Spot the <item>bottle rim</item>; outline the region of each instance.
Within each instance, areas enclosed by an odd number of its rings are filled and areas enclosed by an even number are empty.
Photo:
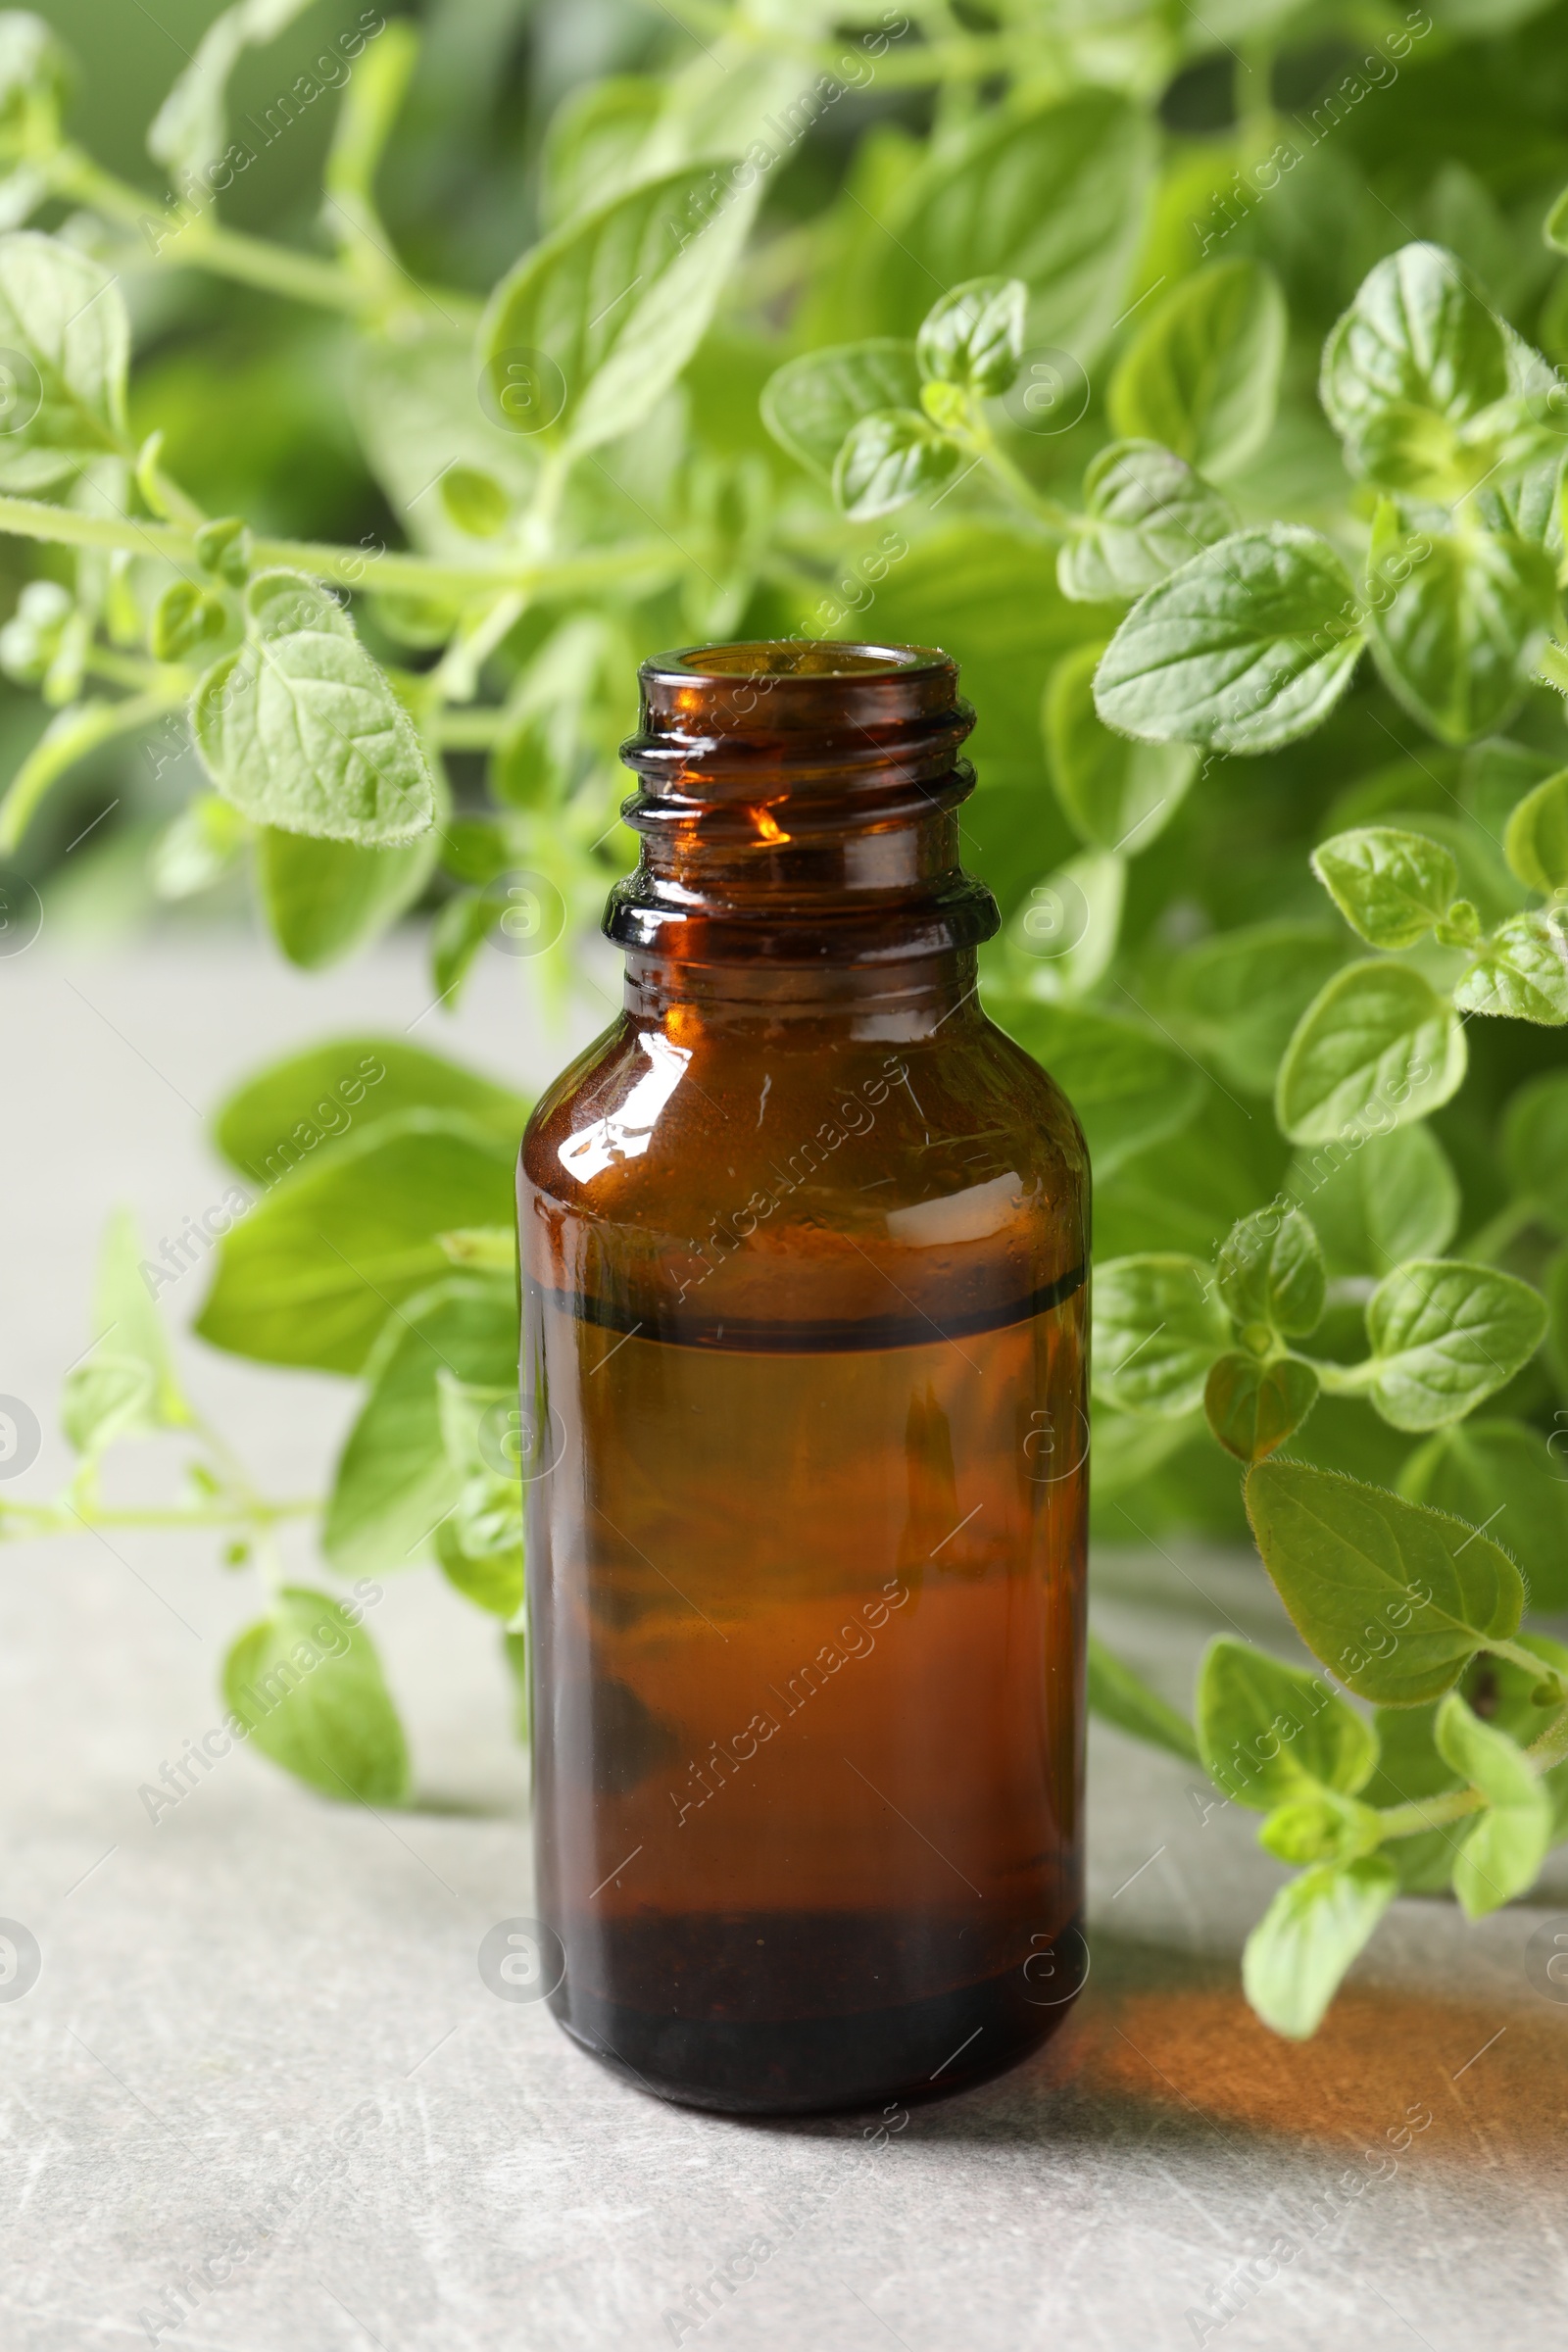
[[[732,642],[710,642],[667,651],[649,658],[639,667],[644,686],[666,679],[672,686],[710,680],[716,687],[755,682],[770,691],[793,684],[817,685],[834,680],[868,681],[880,677],[909,678],[923,673],[956,679],[957,663],[947,652],[930,646],[814,639],[766,639]]]

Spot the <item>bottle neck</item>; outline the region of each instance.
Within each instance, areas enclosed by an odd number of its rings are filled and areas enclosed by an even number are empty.
[[[973,771],[957,753],[974,720],[956,693],[956,668],[948,657],[918,650],[772,643],[697,650],[643,665],[641,728],[621,752],[639,783],[623,813],[642,839],[639,867],[612,892],[604,928],[628,954],[628,1006],[681,1003],[773,1010],[782,1018],[815,1018],[858,1004],[870,1019],[941,1017],[972,991],[975,948],[1000,926],[992,895],[960,868],[956,808],[973,788]]]
[[[968,947],[896,962],[808,966],[769,962],[700,963],[634,949],[626,950],[623,1005],[635,1022],[657,1026],[677,1038],[684,1024],[753,1036],[761,1031],[806,1051],[826,1032],[839,1040],[916,1044],[939,1034],[951,1044],[980,1019],[976,951]]]

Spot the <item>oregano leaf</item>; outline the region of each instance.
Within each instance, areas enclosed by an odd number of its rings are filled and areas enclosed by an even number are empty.
[[[1287,309],[1277,280],[1265,265],[1248,258],[1207,265],[1179,282],[1154,308],[1118,361],[1106,394],[1110,420],[1116,432],[1159,442],[1203,471],[1218,474],[1239,468],[1258,451],[1272,427],[1287,338]]]
[[[531,370],[526,425],[544,440],[585,453],[628,431],[648,415],[696,350],[750,230],[760,185],[755,168],[726,161],[691,165],[627,189],[565,224],[523,257],[493,291],[480,327],[478,350],[493,394],[501,400],[505,372],[514,362]]]
[[[1464,1032],[1453,1011],[1421,971],[1399,963],[1370,960],[1351,964],[1333,976],[1301,1016],[1279,1068],[1275,1092],[1276,1112],[1283,1132],[1295,1142],[1308,1145],[1354,1138],[1427,1115],[1459,1090],[1467,1064]]]
[[[369,1637],[337,1599],[304,1588],[288,1587],[275,1595],[269,1616],[243,1633],[230,1649],[223,1668],[223,1698],[258,1746],[274,1762],[331,1798],[374,1805],[396,1805],[408,1794],[410,1761],[401,1725]]]
[[[1385,826],[1367,826],[1341,833],[1320,844],[1312,854],[1311,866],[1346,918],[1362,937],[1380,949],[1396,950],[1411,946],[1439,922],[1459,893],[1458,868],[1450,850],[1415,832]]]
[[[361,646],[348,616],[324,589],[302,573],[277,568],[257,575],[244,593],[246,643],[207,671],[191,707],[193,734],[204,763],[220,790],[255,822],[368,847],[407,842],[430,827],[435,786],[417,733],[385,674]]]
[[[1298,525],[1279,523],[1240,531],[1201,552],[1144,596],[1123,620],[1101,664],[1096,683],[1096,705],[1106,724],[1146,741],[1183,740],[1236,753],[1259,753],[1289,742],[1320,723],[1348,685],[1363,641],[1359,604],[1344,563],[1325,538]]]
[[[1435,1731],[1437,1748],[1453,1770],[1486,1797],[1488,1808],[1465,1837],[1451,1873],[1454,1891],[1469,1919],[1484,1916],[1533,1886],[1551,1840],[1552,1807],[1548,1792],[1518,1746],[1504,1731],[1478,1718],[1458,1692],[1450,1692],[1437,1712]]]
[[[1085,514],[1059,552],[1056,576],[1063,594],[1074,601],[1098,602],[1136,599],[1204,549],[1232,535],[1238,527],[1235,513],[1223,495],[1175,454],[1150,440],[1115,441],[1091,460],[1084,476]]]
[[[1345,1476],[1277,1456],[1250,1469],[1245,1489],[1249,1518],[1265,1565],[1304,1643],[1348,1689],[1380,1704],[1407,1706],[1440,1696],[1452,1687],[1472,1656],[1492,1640],[1510,1638],[1518,1629],[1524,1590],[1517,1567],[1497,1544],[1463,1522]]]
[[[1344,1865],[1320,1865],[1282,1887],[1243,1948],[1243,1983],[1248,2000],[1264,2023],[1285,2036],[1301,2039],[1314,2034],[1346,1973],[1365,1945],[1399,1887],[1395,1868],[1381,1856],[1367,1856]]]
[[[1383,1417],[1396,1428],[1421,1433],[1460,1418],[1513,1378],[1540,1346],[1547,1324],[1545,1302],[1533,1287],[1493,1267],[1437,1259],[1415,1260],[1396,1268],[1375,1290],[1366,1307],[1367,1332],[1373,1352],[1372,1402]]]
[[[94,259],[58,239],[28,230],[0,235],[0,349],[6,350],[12,385],[0,447],[0,491],[27,495],[74,477],[93,462],[127,451],[125,390],[130,339],[127,310],[120,282]]]

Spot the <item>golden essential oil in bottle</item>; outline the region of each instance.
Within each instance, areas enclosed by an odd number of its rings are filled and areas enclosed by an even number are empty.
[[[974,780],[958,750],[972,722],[950,659],[921,648],[768,643],[700,648],[643,665],[641,730],[626,748],[642,862],[612,894],[605,928],[626,954],[624,1011],[539,1102],[519,1163],[528,1594],[539,1906],[566,1957],[551,2006],[568,2032],[630,2079],[672,2098],[734,2112],[808,2111],[940,2093],[999,2071],[1049,2035],[1080,1979],[1089,1169],[1080,1131],[1059,1090],[979,1006],[975,952],[999,925],[991,895],[960,869],[957,809]]]

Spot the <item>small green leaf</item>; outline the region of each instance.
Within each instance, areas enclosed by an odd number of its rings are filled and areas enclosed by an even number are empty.
[[[349,1135],[314,1163],[303,1165],[262,1199],[221,1243],[217,1275],[196,1328],[212,1344],[257,1359],[358,1374],[387,1315],[449,1270],[438,1235],[451,1227],[504,1223],[511,1214],[514,1152],[477,1124],[454,1112],[413,1109]]]
[[[1421,1433],[1458,1419],[1513,1377],[1534,1353],[1545,1332],[1546,1310],[1541,1295],[1527,1284],[1489,1266],[1436,1259],[1411,1261],[1396,1268],[1379,1285],[1366,1306],[1366,1323],[1374,1360],[1369,1394],[1378,1412],[1396,1428]]]
[[[1047,685],[1042,722],[1052,776],[1058,800],[1079,837],[1092,847],[1130,856],[1139,855],[1163,831],[1184,798],[1198,769],[1199,754],[1189,746],[1135,744],[1105,728],[1096,711],[1092,682],[1103,648],[1092,644],[1077,649],[1056,664]]]
[[[1300,1210],[1269,1208],[1237,1222],[1225,1244],[1218,1262],[1218,1287],[1222,1300],[1238,1325],[1262,1324],[1276,1333],[1302,1337],[1315,1329],[1324,1311],[1326,1278],[1322,1252],[1312,1223]]]
[[[1396,1872],[1382,1856],[1368,1856],[1345,1865],[1320,1865],[1281,1888],[1249,1937],[1243,1954],[1243,1984],[1249,2002],[1264,2023],[1281,2034],[1299,2039],[1309,2038],[1316,2031],[1345,1975],[1370,1937],[1399,1886]]]
[[[1369,437],[1396,411],[1423,411],[1457,425],[1476,416],[1510,392],[1508,360],[1503,328],[1485,303],[1466,286],[1461,265],[1439,246],[1415,242],[1378,264],[1363,282],[1351,306],[1333,330],[1325,348],[1320,394],[1331,421],[1358,460]]]
[[[0,235],[0,348],[8,352],[17,405],[0,439],[0,491],[27,496],[78,473],[85,463],[127,450],[125,388],[130,337],[125,300],[117,277],[77,248],[30,230]]]
[[[228,609],[221,595],[188,580],[176,580],[165,592],[154,612],[149,635],[150,650],[159,662],[176,662],[193,658],[223,635],[228,623]]]
[[[1451,1692],[1438,1710],[1435,1729],[1437,1747],[1450,1767],[1488,1799],[1488,1807],[1466,1837],[1451,1872],[1454,1891],[1469,1919],[1484,1916],[1533,1886],[1551,1840],[1552,1807],[1548,1792],[1521,1750],[1505,1733],[1477,1718],[1457,1692]]]
[[[329,1796],[375,1805],[397,1805],[409,1791],[409,1759],[403,1732],[370,1639],[333,1597],[294,1586],[276,1594],[271,1614],[239,1636],[222,1668],[225,1703],[263,1752],[281,1767]]]
[[[1352,1795],[1366,1784],[1377,1764],[1378,1744],[1371,1727],[1313,1672],[1291,1666],[1243,1642],[1221,1637],[1210,1643],[1200,1669],[1196,1698],[1197,1732],[1200,1757],[1211,1778],[1228,1797],[1263,1812],[1292,1798],[1325,1788]]]
[[[1283,1133],[1298,1144],[1328,1143],[1419,1119],[1451,1098],[1463,1081],[1467,1061],[1463,1030],[1451,1009],[1421,972],[1401,964],[1366,959],[1344,968],[1331,979],[1301,1016],[1280,1066],[1275,1091],[1276,1113]]]
[[[1273,424],[1287,336],[1286,303],[1272,271],[1254,260],[1237,260],[1209,265],[1185,278],[1153,310],[1116,365],[1106,396],[1110,421],[1116,432],[1159,442],[1205,472],[1220,474],[1243,466],[1264,443]]]
[[[1401,1470],[1398,1489],[1408,1497],[1484,1528],[1514,1557],[1527,1579],[1531,1611],[1551,1614],[1568,1608],[1568,1483],[1541,1432],[1516,1419],[1467,1421],[1445,1428],[1415,1451]]]
[[[23,586],[13,617],[0,628],[0,667],[15,683],[35,688],[41,685],[57,662],[76,614],[75,602],[69,590],[54,580],[34,578]]]
[[[118,1440],[189,1425],[192,1415],[175,1371],[168,1338],[156,1301],[156,1291],[172,1278],[166,1265],[147,1267],[133,1211],[122,1207],[109,1218],[100,1251],[94,1295],[94,1347],[85,1359],[69,1370],[63,1385],[61,1412],[64,1432],[75,1451],[94,1458]]]
[[[858,420],[849,430],[833,470],[833,491],[840,508],[851,519],[865,520],[893,511],[951,477],[959,463],[960,449],[918,411],[892,409],[874,413]]]
[[[426,1556],[437,1531],[458,1508],[464,1483],[476,1464],[453,1461],[442,1412],[442,1374],[512,1396],[516,1389],[517,1309],[511,1286],[480,1277],[451,1275],[404,1305],[388,1323],[365,1368],[370,1390],[340,1455],[322,1537],[325,1554],[343,1575],[389,1572],[412,1566]]]
[[[1127,277],[1143,236],[1153,141],[1146,108],[1104,88],[1078,88],[1066,96],[1000,109],[982,109],[949,140],[938,142],[902,188],[867,255],[864,291],[871,323],[912,333],[931,306],[932,291],[983,274],[1022,278],[1030,291],[1029,339],[1065,347],[1087,366],[1125,306]]]
[[[436,791],[416,731],[384,673],[363,649],[346,614],[326,592],[304,574],[280,569],[259,574],[245,591],[246,644],[206,672],[192,706],[192,725],[197,748],[218,788],[255,822],[370,847],[405,842],[429,829]]]
[[[1170,1252],[1113,1259],[1096,1268],[1093,1297],[1094,1329],[1093,1351],[1095,1396],[1119,1410],[1165,1419],[1188,1413],[1201,1402],[1210,1365],[1231,1340],[1229,1319],[1214,1294],[1210,1275],[1199,1260]]]
[[[339,961],[382,933],[418,898],[435,863],[440,841],[433,828],[412,842],[371,849],[263,825],[258,831],[255,846],[257,889],[270,930],[291,963],[316,971]]]
[[[1482,532],[1431,532],[1412,535],[1397,545],[1409,570],[1394,591],[1369,597],[1367,624],[1377,666],[1394,695],[1444,741],[1462,745],[1498,729],[1528,690],[1556,610],[1555,570],[1544,548],[1521,539]],[[1381,551],[1377,562],[1386,578],[1391,552]]]
[[[1102,978],[1116,953],[1126,883],[1126,861],[1106,851],[1088,851],[1068,859],[1029,890],[1008,918],[1004,934],[1003,950],[1008,981],[1031,999],[1054,1003],[1080,999]]]
[[[1311,855],[1312,868],[1348,921],[1365,940],[1384,950],[1409,948],[1443,918],[1459,892],[1458,866],[1450,851],[1419,834],[1392,827],[1370,826],[1340,833],[1321,844]]]
[[[1343,562],[1325,538],[1300,526],[1279,523],[1241,531],[1203,551],[1143,597],[1123,620],[1104,657],[1096,683],[1097,708],[1107,724],[1146,741],[1184,740],[1243,754],[1274,749],[1316,727],[1348,686],[1363,641],[1358,601]]]
[[[1020,278],[995,276],[970,279],[954,287],[934,305],[920,327],[916,347],[919,369],[925,379],[950,383],[986,398],[1002,394],[1013,382],[1024,345],[1029,291]]]
[[[1095,1168],[1101,1179],[1110,1176],[1124,1161],[1183,1126],[1198,1108],[1203,1081],[1192,1062],[1150,1030],[1077,1004],[1054,1004],[988,991],[986,1001],[994,1018],[1050,1071],[1067,1095],[1084,1129]]]
[[[1504,837],[1504,853],[1511,871],[1528,887],[1548,895],[1568,885],[1568,769],[1563,769],[1542,782],[1517,805],[1509,818]]]
[[[145,1362],[101,1348],[66,1374],[62,1389],[61,1415],[63,1431],[74,1449],[87,1458],[95,1457],[120,1438],[149,1436],[159,1425],[154,1408],[154,1387]]]
[[[603,200],[607,191],[634,184],[649,141],[666,102],[666,89],[658,77],[646,74],[619,74],[572,84],[552,116],[543,140],[539,207],[547,225],[553,228]]]
[[[1568,188],[1554,202],[1544,224],[1543,234],[1545,244],[1559,252],[1568,253]]]
[[[443,1363],[435,1378],[440,1434],[453,1472],[465,1480],[487,1471],[502,1476],[499,1464],[507,1459],[504,1437],[487,1441],[486,1432],[495,1428],[498,1406],[515,1425],[520,1419],[518,1400],[516,1317],[508,1328],[508,1347],[477,1376],[459,1372],[451,1363]],[[514,1474],[509,1481],[514,1488],[518,1482]]]
[[[440,907],[429,933],[431,986],[438,1000],[449,1012],[458,1004],[466,982],[480,952],[500,922],[507,902],[494,893],[483,889],[457,893]]]
[[[1496,1544],[1462,1522],[1334,1472],[1276,1457],[1253,1467],[1247,1478],[1247,1507],[1262,1559],[1304,1643],[1351,1690],[1378,1703],[1407,1706],[1437,1697],[1452,1686],[1476,1650],[1517,1632],[1524,1589],[1516,1566]]]
[[[463,1065],[396,1040],[366,1036],[331,1040],[273,1064],[242,1083],[218,1109],[213,1133],[216,1146],[242,1174],[270,1186],[350,1132],[411,1109],[457,1110],[514,1151],[528,1115],[528,1101]]]
[[[477,347],[493,395],[504,407],[502,374],[518,360],[528,371],[525,424],[541,438],[582,454],[625,433],[647,416],[698,348],[751,227],[760,182],[754,169],[743,184],[740,165],[727,161],[690,165],[628,189],[570,221],[526,254],[494,289],[481,323]]]
[[[1192,1764],[1199,1761],[1198,1744],[1191,1725],[1091,1633],[1088,1637],[1088,1704],[1092,1713],[1150,1744],[1159,1746]]]
[[[440,494],[443,506],[453,522],[468,537],[492,539],[505,530],[512,515],[512,502],[505,487],[492,474],[472,466],[461,464],[453,466],[440,477]]]
[[[251,534],[242,517],[230,514],[205,522],[196,527],[193,544],[197,564],[212,576],[235,587],[243,587],[249,578],[253,560]]]
[[[1273,1810],[1258,1830],[1258,1843],[1278,1859],[1293,1865],[1332,1862],[1344,1864],[1371,1851],[1381,1842],[1381,1823],[1374,1809],[1327,1791],[1293,1798]]]
[[[153,160],[165,166],[175,185],[185,176],[199,175],[223,155],[226,139],[225,94],[228,78],[245,48],[270,41],[305,11],[311,0],[239,0],[221,11],[208,26],[154,120],[146,137]]]
[[[1236,532],[1237,516],[1224,496],[1173,453],[1149,440],[1114,441],[1091,460],[1084,476],[1085,514],[1059,552],[1056,574],[1062,593],[1076,602],[1127,601],[1136,598],[1190,561],[1195,554]]]
[[[1568,1023],[1568,911],[1555,907],[1517,915],[1500,925],[1455,986],[1452,1001],[1459,1011],[1519,1019],[1549,1027]]]
[[[1451,1240],[1459,1222],[1460,1197],[1457,1181],[1443,1149],[1426,1125],[1418,1123],[1346,1142],[1336,1140],[1298,1153],[1286,1182],[1286,1194],[1310,1213],[1324,1250],[1328,1271],[1333,1277],[1378,1275],[1407,1258],[1439,1256]]]
[[[1287,920],[1249,925],[1199,941],[1179,954],[1170,967],[1168,1000],[1185,1039],[1230,1083],[1257,1094],[1272,1094],[1281,1058],[1304,1010],[1345,958],[1341,937],[1320,924]]]
[[[762,420],[778,444],[824,482],[831,479],[834,464],[850,429],[860,419],[878,411],[918,409],[921,381],[912,341],[880,338],[811,352],[786,363],[769,377],[760,398]]]
[[[235,866],[248,839],[249,827],[231,805],[214,793],[199,793],[187,804],[155,844],[149,861],[149,876],[159,899],[180,901],[211,888]]]
[[[1247,1464],[1268,1458],[1305,1419],[1319,1394],[1319,1378],[1309,1365],[1288,1356],[1265,1364],[1250,1352],[1234,1351],[1219,1357],[1210,1370],[1204,1390],[1204,1410],[1213,1435],[1225,1449]]]
[[[7,11],[0,15],[0,140],[10,152],[24,158],[48,151],[57,142],[59,119],[72,81],[71,60],[46,24],[31,12]]]
[[[149,1282],[134,1212],[121,1207],[108,1221],[100,1253],[94,1295],[94,1326],[97,1345],[117,1358],[140,1364],[147,1375],[150,1411],[158,1427],[175,1428],[189,1425],[192,1415],[173,1362],[168,1333],[156,1302],[157,1285]]]

